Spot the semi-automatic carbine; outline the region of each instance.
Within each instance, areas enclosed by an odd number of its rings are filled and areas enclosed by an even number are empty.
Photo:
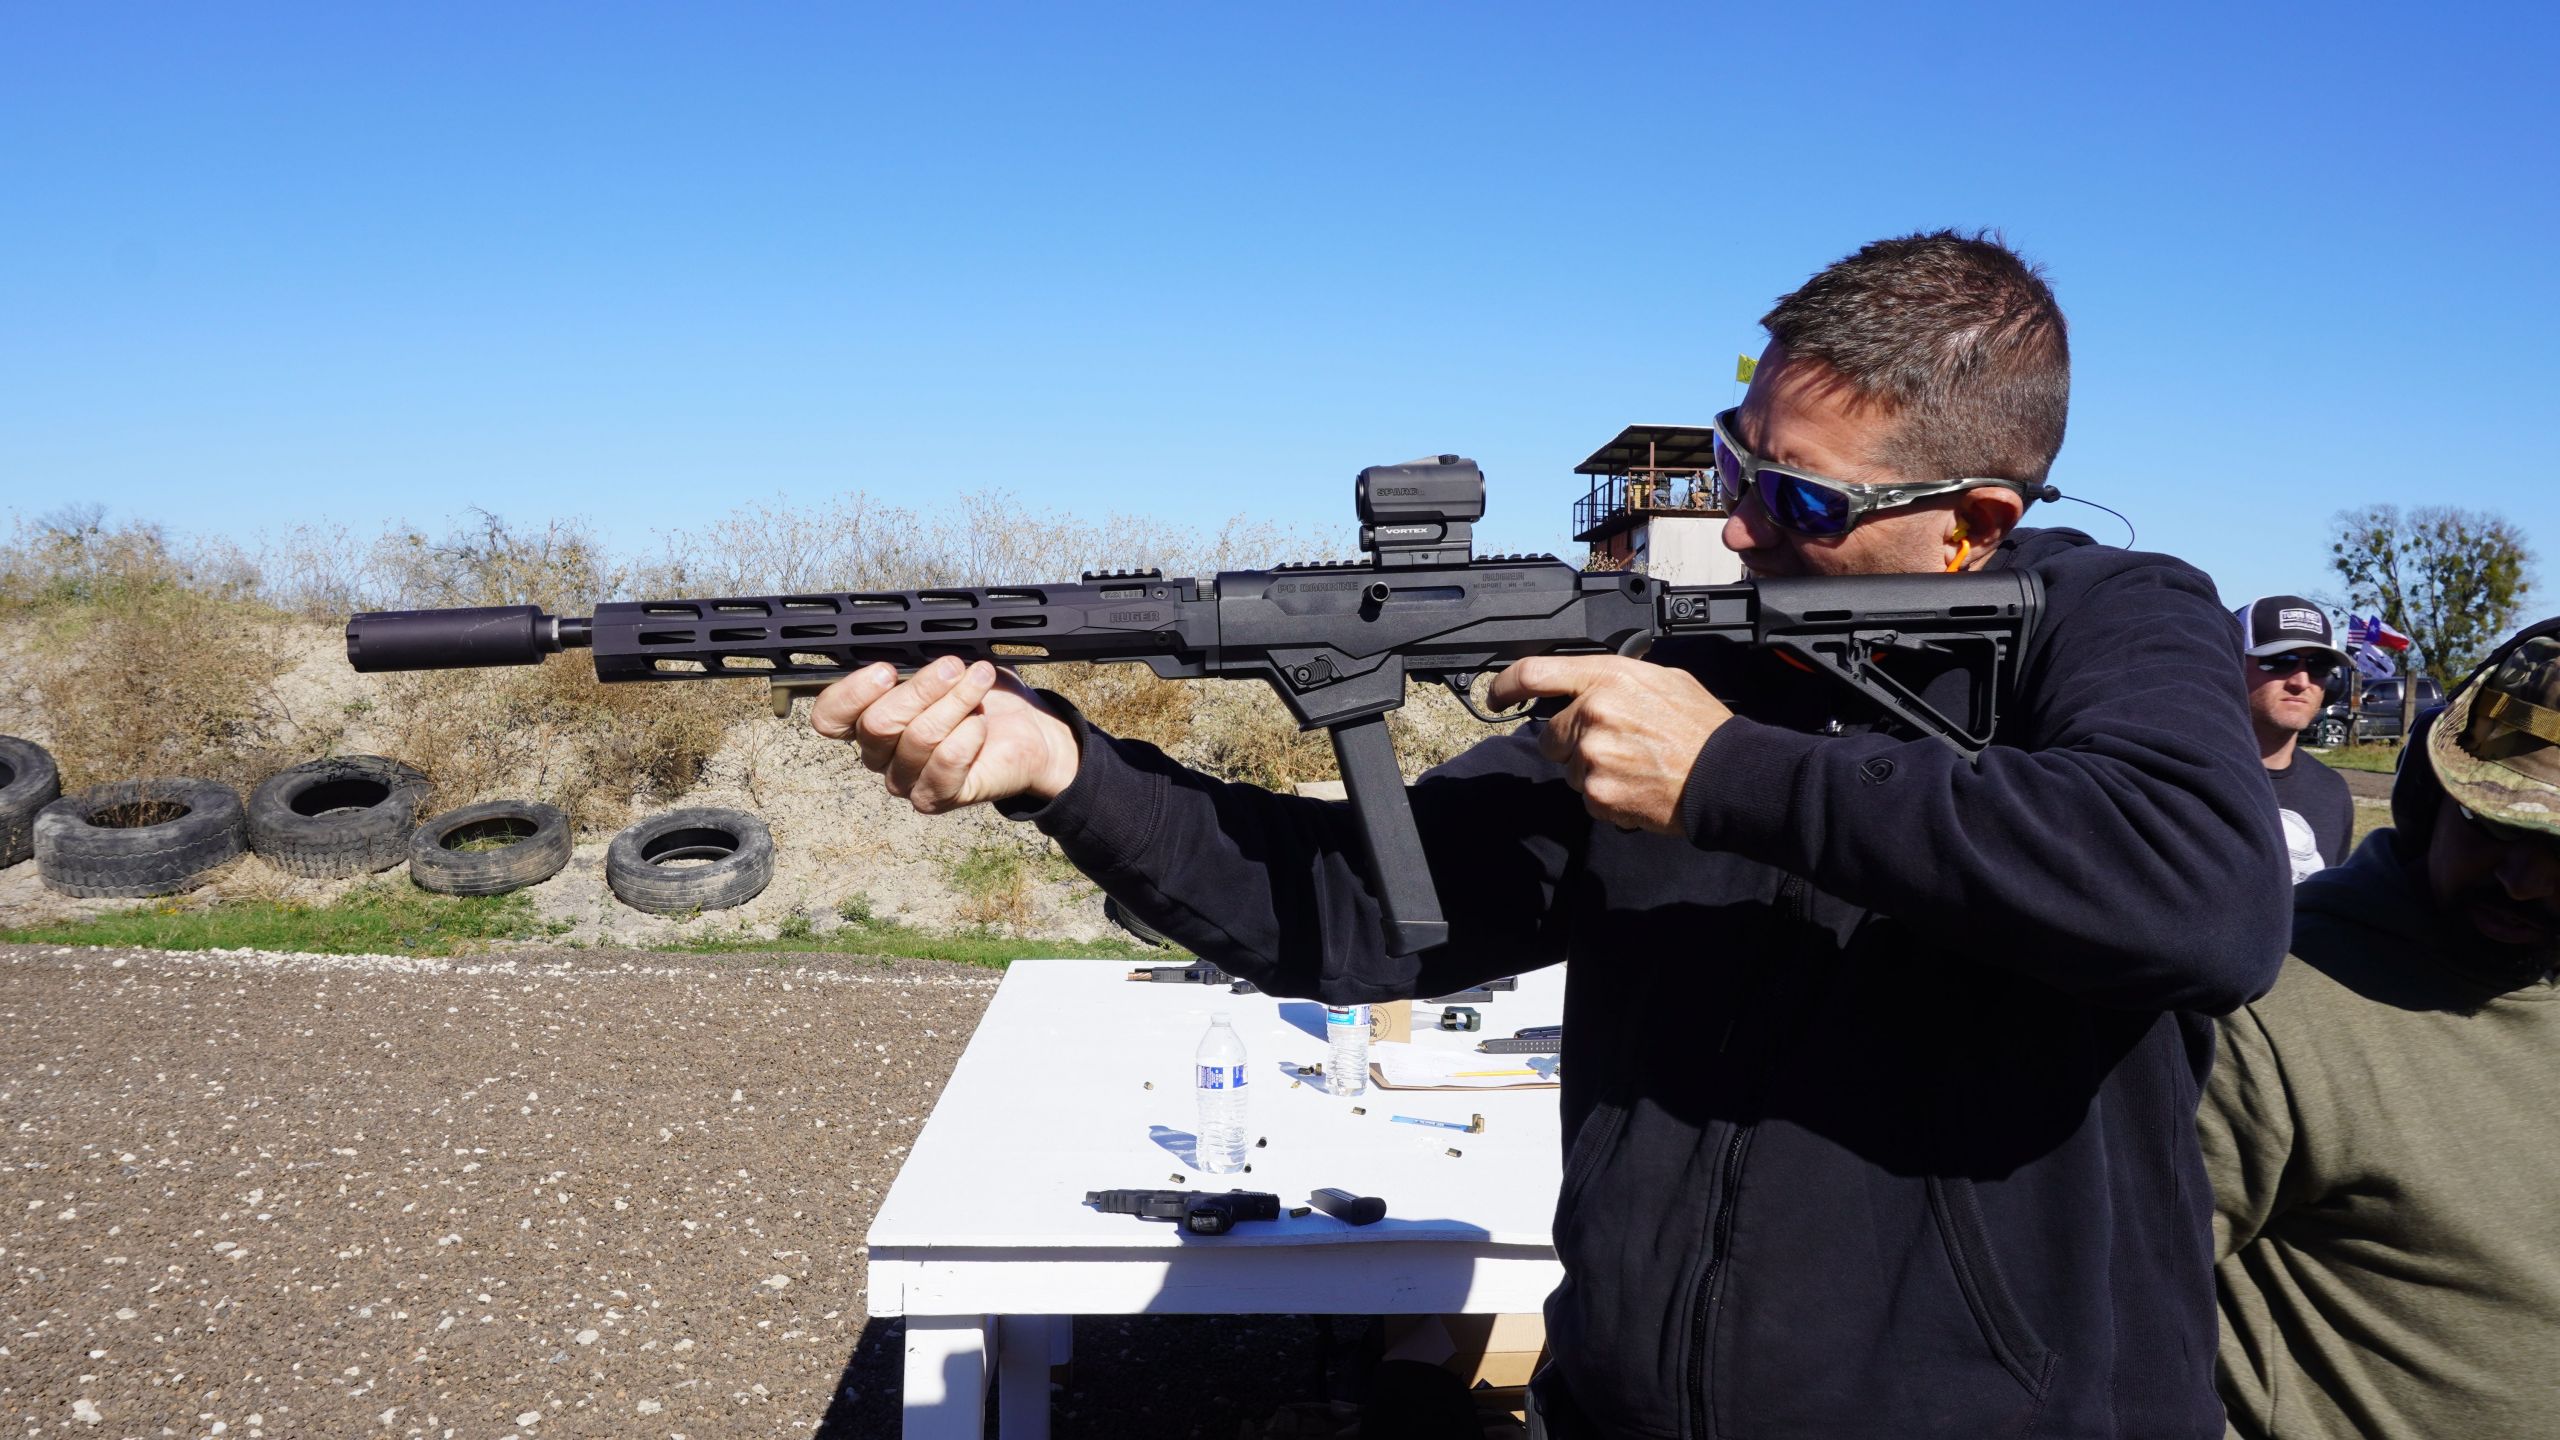
[[[1477,678],[1532,655],[1639,654],[1663,636],[1710,636],[1775,650],[1854,689],[1892,721],[1974,756],[1989,743],[2041,608],[2042,585],[2030,572],[1775,578],[1707,586],[1672,585],[1637,573],[1582,571],[1548,555],[1474,556],[1471,525],[1484,513],[1483,475],[1473,461],[1445,456],[1361,471],[1356,490],[1362,557],[1170,580],[1154,570],[1086,572],[1078,582],[616,602],[577,618],[516,606],[356,614],[346,630],[350,664],[364,672],[532,664],[561,649],[588,648],[601,682],[762,679],[784,714],[791,699],[882,660],[907,671],[945,655],[1017,665],[1072,661],[1143,663],[1165,679],[1250,678],[1268,682],[1303,728],[1329,731],[1379,896],[1389,953],[1411,954],[1448,938],[1384,717],[1403,704],[1408,677],[1446,685],[1477,718],[1493,722],[1469,693]],[[1897,655],[1932,673],[1960,667],[1969,677],[1964,715],[1947,715],[1887,669]]]

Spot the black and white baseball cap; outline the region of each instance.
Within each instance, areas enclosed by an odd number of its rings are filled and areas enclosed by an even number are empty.
[[[2243,653],[2248,656],[2266,656],[2308,649],[2326,650],[2344,661],[2346,656],[2335,641],[2332,624],[2324,609],[2307,598],[2291,595],[2268,595],[2239,608],[2235,613],[2241,625]]]

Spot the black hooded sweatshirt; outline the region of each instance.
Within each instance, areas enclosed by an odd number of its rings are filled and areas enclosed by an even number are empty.
[[[2232,664],[2236,627],[2205,576],[2172,558],[2098,547],[2078,531],[2021,531],[1990,562],[2040,573],[2048,605],[1994,743],[1973,765],[1940,740],[1879,734],[1853,693],[1722,641],[1665,643],[1649,658],[1692,670],[1738,713],[1703,748],[1683,792],[1684,838],[1625,832],[1592,819],[1527,728],[1477,745],[1409,790],[1452,939],[1418,956],[1388,957],[1346,807],[1210,779],[1071,717],[1082,748],[1078,779],[1046,807],[1018,807],[1108,891],[1171,937],[1275,994],[1350,1003],[1432,994],[1569,958],[1562,1108],[1566,1153],[1554,1235],[1567,1277],[1546,1306],[1553,1362],[1542,1389],[1568,1432],[1637,1437],[2219,1437],[2209,1197],[2193,1128],[2217,1015],[2266,991],[2285,951],[2290,886],[2280,828]],[[1909,677],[1952,714],[1960,676]]]

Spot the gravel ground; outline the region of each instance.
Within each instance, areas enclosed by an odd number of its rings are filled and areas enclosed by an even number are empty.
[[[912,962],[537,951],[466,960],[0,947],[0,1410],[0,1435],[558,1437],[896,1436],[900,1326],[865,1320],[862,1233],[997,983],[994,971]],[[1316,1398],[1327,1349],[1316,1321],[1082,1320],[1073,1382],[1057,1399],[1058,1436],[1226,1436],[1284,1403]]]

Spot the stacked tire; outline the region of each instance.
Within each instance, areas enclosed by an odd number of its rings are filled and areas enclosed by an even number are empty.
[[[538,884],[566,868],[574,846],[567,815],[558,807],[527,801],[495,801],[461,807],[418,823],[431,783],[420,770],[383,756],[339,756],[293,766],[260,784],[245,805],[236,790],[216,782],[185,777],[120,781],[62,796],[53,757],[32,742],[0,735],[0,867],[33,857],[46,887],[76,897],[139,898],[177,894],[201,885],[215,869],[246,852],[297,878],[340,878],[385,870],[406,861],[414,884],[433,893],[490,897]],[[759,817],[741,810],[692,806],[645,819],[617,834],[605,858],[606,883],[626,905],[654,914],[683,915],[744,905],[768,888],[776,859],[770,830]]]
[[[33,742],[16,737],[0,736],[0,869],[28,860],[33,852],[34,823],[38,814],[60,796],[59,770],[49,753]]]
[[[502,800],[466,806],[447,812],[417,827],[409,839],[407,853],[412,883],[430,892],[460,896],[488,896],[508,893],[549,879],[567,865],[573,848],[568,816],[557,807],[531,802]]]
[[[267,779],[252,795],[247,810],[250,849],[284,873],[306,878],[337,878],[386,870],[409,858],[411,837],[430,784],[425,774],[386,757],[357,755],[326,758],[293,767]]]
[[[44,884],[59,893],[86,898],[143,898],[181,893],[201,885],[214,870],[247,849],[246,811],[235,789],[215,782],[181,777],[111,782],[55,799],[36,815],[31,846]]]
[[[649,913],[679,915],[740,906],[765,890],[773,875],[774,849],[770,831],[761,819],[741,810],[707,807],[678,809],[638,822],[618,834],[608,848],[604,870],[609,887],[626,905]]]

